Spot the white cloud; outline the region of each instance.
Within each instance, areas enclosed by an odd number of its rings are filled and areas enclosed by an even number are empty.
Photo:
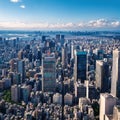
[[[20,5],[20,8],[25,9],[27,7],[24,5]]]
[[[86,22],[74,23],[70,22],[66,23],[52,23],[42,22],[36,23],[32,22],[34,23],[28,22],[19,22],[21,21],[14,22],[16,21],[11,22],[5,21],[7,22],[0,22],[0,29],[37,29],[35,30],[40,29],[67,29],[65,30],[70,29],[80,29],[95,28],[93,29],[102,28],[120,28],[120,21],[112,21],[103,19],[99,19],[97,20],[93,20]]]
[[[86,26],[86,23],[82,22],[80,22],[80,24],[79,22],[77,26],[82,28]]]
[[[114,27],[120,27],[120,21],[113,21],[115,22],[111,22],[111,25]]]
[[[15,3],[20,2],[20,0],[11,0],[9,1]]]
[[[88,26],[93,27],[105,27],[109,26],[109,21],[104,19],[97,19],[99,20],[95,20],[89,21]]]

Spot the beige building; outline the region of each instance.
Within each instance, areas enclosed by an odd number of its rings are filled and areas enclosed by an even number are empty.
[[[111,94],[116,97],[120,98],[120,50],[117,49],[113,51],[113,59],[112,72],[112,76],[111,89]]]
[[[53,103],[58,104],[60,104],[61,106],[62,102],[62,95],[58,93],[57,93],[53,95]]]
[[[110,94],[106,93],[102,93],[101,95],[100,93],[100,120],[105,120],[105,115],[109,115],[113,114],[113,108],[115,104],[116,106],[116,98],[114,97]]]
[[[71,94],[67,93],[66,94],[64,97],[64,104],[67,105],[72,105],[73,100],[73,96]]]
[[[114,106],[113,113],[113,120],[120,120],[120,105],[116,105],[118,106]]]

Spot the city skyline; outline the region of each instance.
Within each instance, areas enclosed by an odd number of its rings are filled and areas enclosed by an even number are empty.
[[[93,1],[85,0],[28,0],[1,0],[0,3],[0,30],[120,30],[120,22],[119,11],[120,1],[116,0],[115,1],[109,0],[91,0]]]

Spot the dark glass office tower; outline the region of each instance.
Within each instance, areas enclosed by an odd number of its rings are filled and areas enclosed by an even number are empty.
[[[87,52],[81,51],[79,51],[75,50],[75,67],[74,65],[75,73],[74,74],[76,82],[77,81],[81,81],[83,84],[85,79],[86,81],[86,76],[87,62]]]

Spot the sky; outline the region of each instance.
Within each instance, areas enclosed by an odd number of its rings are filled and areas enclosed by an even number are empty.
[[[0,0],[0,29],[2,30],[6,29],[21,30],[72,30],[120,30],[120,0]]]

